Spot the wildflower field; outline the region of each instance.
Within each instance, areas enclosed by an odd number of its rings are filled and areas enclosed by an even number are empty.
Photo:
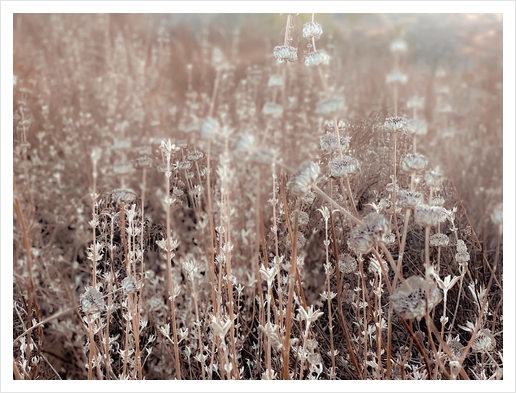
[[[69,379],[226,380],[503,380],[502,17],[490,14],[14,14],[13,76],[13,378],[25,380]]]

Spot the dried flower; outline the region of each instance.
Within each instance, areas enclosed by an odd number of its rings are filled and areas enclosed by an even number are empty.
[[[389,272],[389,267],[388,262],[382,259],[380,262],[377,260],[376,256],[369,258],[369,263],[368,270],[371,274],[372,273],[380,275],[382,274],[382,269],[380,265],[381,261],[381,263],[385,272]]]
[[[401,39],[396,39],[390,43],[390,51],[394,53],[401,52],[405,52],[407,49],[407,44]]]
[[[97,313],[104,311],[105,307],[105,302],[100,292],[91,287],[86,289],[85,293],[81,295],[80,299],[82,311],[86,314],[90,314]]]
[[[458,239],[457,242],[456,246],[457,252],[467,252],[467,247],[462,239]]]
[[[415,95],[410,98],[409,99],[407,102],[407,108],[412,109],[410,108],[414,108],[423,109],[425,104],[425,98],[420,96]]]
[[[320,168],[318,164],[311,162],[305,162],[297,173],[293,174],[286,185],[294,196],[302,196],[310,191],[311,186],[316,183],[318,177],[320,173]]]
[[[310,67],[317,66],[321,64],[328,64],[330,59],[329,55],[324,50],[321,50],[317,51],[311,52],[305,56],[304,62],[305,66]]]
[[[332,176],[337,178],[342,177],[347,177],[356,173],[360,170],[360,162],[356,159],[352,157],[348,156],[341,157],[343,158],[337,157],[331,160],[328,165]]]
[[[410,172],[418,172],[424,170],[428,165],[428,159],[423,155],[419,153],[409,153],[402,158],[401,163],[401,167],[403,171]]]
[[[282,87],[284,84],[284,80],[283,76],[275,74],[269,77],[268,83],[268,87]]]
[[[440,222],[444,221],[446,218],[445,212],[441,206],[433,206],[425,204],[421,204],[416,206],[414,210],[414,219],[417,224],[424,226],[436,226]]]
[[[408,135],[426,135],[428,130],[428,125],[425,119],[409,119],[405,129],[405,133]]]
[[[470,256],[468,252],[457,252],[455,255],[455,260],[460,263],[468,262],[470,260]]]
[[[430,170],[426,172],[424,178],[427,185],[427,186],[435,188],[440,186],[442,184],[443,176],[439,168],[434,169],[436,170]]]
[[[373,212],[364,217],[362,224],[353,229],[350,233],[350,237],[348,241],[348,247],[358,254],[367,254],[377,242],[383,241],[383,236],[390,233],[390,229],[389,224],[385,217],[379,213]]]
[[[424,278],[417,276],[410,276],[403,284],[396,288],[390,298],[395,311],[402,317],[406,319],[415,319],[420,320],[426,314],[426,305],[428,301],[428,311],[432,310],[441,300],[441,294],[435,283],[431,280],[425,281]],[[429,290],[429,294],[427,297],[427,286]]]
[[[213,139],[216,134],[218,133],[219,129],[219,124],[217,120],[211,117],[206,117],[202,123],[201,128],[201,137],[205,139]]]
[[[386,83],[389,84],[396,83],[405,84],[409,80],[408,79],[407,75],[399,71],[395,71],[388,74],[387,73],[386,79]]]
[[[430,237],[430,245],[435,246],[447,246],[449,243],[449,238],[447,235],[440,233],[436,233],[438,234],[435,234]]]
[[[489,329],[480,329],[477,333],[471,347],[472,353],[479,352],[489,352],[495,349],[496,345],[496,341],[494,336]]]
[[[286,60],[286,61],[293,62],[298,60],[297,49],[297,48],[290,46],[275,46],[273,54],[274,56],[280,63]]]
[[[407,118],[401,117],[390,117],[385,120],[384,124],[384,128],[388,130],[389,131],[393,131],[400,132],[404,130],[408,122]]]
[[[339,257],[338,269],[344,274],[350,274],[355,272],[357,268],[357,263],[356,258],[355,258],[349,254],[345,253],[347,254],[340,254]]]
[[[423,196],[420,192],[416,191],[412,191],[400,189],[396,196],[397,197],[396,204],[402,208],[409,208],[413,209],[416,206],[424,203]]]
[[[191,161],[197,161],[203,158],[203,153],[199,151],[194,151],[187,154],[187,159]]]
[[[298,220],[298,225],[301,226],[307,225],[309,221],[309,217],[308,213],[304,211],[300,211],[299,213]],[[293,224],[295,217],[295,212],[292,212],[290,216],[290,219]]]
[[[133,172],[134,170],[132,163],[128,162],[116,161],[113,168],[113,172],[116,174],[123,175],[127,175]]]
[[[313,38],[317,40],[319,39],[323,32],[322,27],[319,23],[315,22],[308,22],[304,24],[303,29],[303,37],[308,39],[312,39]]]
[[[329,115],[337,114],[345,110],[345,101],[344,97],[340,96],[333,96],[333,97],[319,101],[317,104],[316,110],[316,114]]]
[[[337,138],[334,132],[330,133],[326,133],[320,137],[320,147],[323,152],[333,152],[338,151]],[[348,136],[340,136],[341,151],[345,151],[349,149],[349,145],[351,138]]]
[[[136,280],[133,276],[126,276],[122,281],[121,285],[124,292],[126,294],[134,292],[137,289]]]

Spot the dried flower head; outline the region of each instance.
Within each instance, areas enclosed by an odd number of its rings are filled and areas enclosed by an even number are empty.
[[[380,275],[382,274],[382,267],[381,269],[380,263],[382,264],[384,270],[388,273],[389,271],[389,267],[388,262],[382,259],[379,263],[375,255],[369,259],[369,263],[368,270],[371,274],[372,273]]]
[[[86,291],[80,297],[81,306],[82,310],[85,314],[91,314],[103,312],[105,308],[105,302],[100,292],[94,288],[90,287],[91,288],[86,288]]]
[[[344,274],[350,274],[355,272],[357,268],[357,263],[356,258],[355,258],[351,255],[347,253],[343,254],[340,254],[339,257],[338,269]]]
[[[320,173],[320,168],[318,164],[311,162],[305,162],[297,173],[293,174],[289,180],[287,186],[291,193],[295,196],[302,196],[310,191],[313,184],[315,184]]]
[[[405,129],[405,133],[408,135],[426,135],[428,130],[428,125],[426,120],[422,119],[409,119]]]
[[[425,99],[424,97],[415,95],[415,96],[410,97],[407,102],[407,108],[412,109],[412,108],[423,109],[425,104]]]
[[[320,137],[320,147],[322,151],[326,153],[338,151],[337,138],[335,133],[331,132],[325,134]],[[341,136],[340,139],[341,149],[343,152],[349,149],[349,145],[351,138],[348,136]],[[339,129],[340,132],[340,126]]]
[[[421,204],[416,206],[414,210],[414,218],[415,222],[422,226],[436,226],[439,222],[443,222],[446,218],[445,212],[441,206],[433,206],[425,204]]]
[[[496,341],[494,336],[489,329],[480,329],[477,333],[471,347],[472,352],[480,352],[480,353],[493,351],[496,346]]]
[[[425,281],[424,278],[417,276],[410,276],[403,284],[396,288],[390,298],[395,311],[402,317],[406,319],[415,319],[419,320],[425,315],[427,302],[428,302],[428,311],[432,310],[440,301],[442,296],[435,282],[431,280]],[[429,291],[427,297],[427,286]]]
[[[218,133],[219,129],[219,123],[217,119],[210,117],[206,117],[202,123],[201,128],[201,137],[205,139],[213,139],[216,134]]]
[[[406,42],[401,39],[396,39],[392,41],[390,45],[390,51],[394,53],[399,52],[404,52],[407,50],[407,46]]]
[[[447,246],[449,243],[449,238],[447,235],[440,233],[436,233],[438,234],[435,234],[430,237],[430,245],[435,246]]]
[[[326,51],[322,50],[311,52],[305,56],[304,62],[305,66],[310,67],[317,66],[321,64],[328,64],[330,59],[330,58]]]
[[[280,63],[286,61],[293,62],[298,60],[297,49],[297,48],[290,46],[275,46],[273,54],[274,56]]]
[[[383,241],[383,236],[390,233],[390,227],[386,218],[379,213],[373,212],[364,217],[362,224],[353,229],[350,233],[350,236],[348,242],[348,247],[356,253],[359,254],[367,254],[377,242]]]
[[[274,74],[269,77],[268,83],[268,87],[282,87],[284,84],[284,79],[282,75],[280,75]]]
[[[402,132],[405,128],[408,122],[407,118],[401,117],[390,117],[385,120],[384,124],[384,128],[389,131]]]
[[[409,208],[413,209],[416,206],[422,204],[424,201],[422,193],[418,191],[412,191],[401,189],[396,195],[397,198],[396,203],[399,206],[406,209]]]
[[[317,40],[319,39],[323,32],[322,26],[319,23],[315,22],[308,22],[304,24],[303,29],[303,37],[308,39],[312,39],[313,38]]]
[[[203,158],[203,153],[199,151],[194,151],[187,154],[187,159],[191,161],[197,161]]]
[[[464,348],[465,348],[459,340],[458,334],[456,338],[451,338],[451,337],[447,340],[447,344],[453,355],[453,360],[457,360],[461,358],[463,354]]]
[[[300,211],[299,213],[298,220],[298,224],[299,226],[303,226],[307,225],[309,221],[309,217],[308,213],[304,211]],[[292,212],[290,215],[290,220],[293,224],[295,217],[295,212]]]
[[[401,163],[401,167],[403,171],[408,172],[419,172],[425,169],[428,165],[428,159],[423,155],[419,153],[409,153],[402,158]]]
[[[356,174],[360,169],[360,162],[356,159],[352,157],[348,156],[343,156],[342,158],[338,157],[331,160],[328,165],[330,170],[331,176],[338,178],[341,177],[347,177],[351,175]]]
[[[345,110],[345,100],[343,96],[333,96],[333,97],[319,101],[317,104],[316,111],[317,114],[328,115],[333,115],[338,114]]]
[[[399,71],[395,71],[388,74],[387,73],[386,79],[386,83],[389,84],[397,83],[402,84],[406,84],[408,80],[408,79],[407,75]]]
[[[441,186],[443,178],[443,176],[439,168],[434,169],[436,170],[430,170],[426,172],[424,178],[427,185],[427,186],[435,188]]]
[[[125,294],[131,293],[137,290],[137,284],[136,280],[134,276],[126,276],[122,281],[121,285],[123,290]]]

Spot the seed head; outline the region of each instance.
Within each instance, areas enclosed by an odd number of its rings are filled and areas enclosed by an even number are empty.
[[[446,218],[445,212],[441,206],[433,206],[425,204],[421,204],[416,206],[414,210],[414,219],[417,224],[424,226],[436,226],[440,222],[444,221]]]
[[[82,294],[80,298],[82,311],[86,314],[90,314],[102,312],[105,308],[105,302],[100,292],[94,288],[89,287],[91,288],[87,288],[86,292]]]
[[[391,131],[400,132],[404,130],[408,122],[407,118],[401,117],[390,117],[385,120],[384,124],[384,128],[389,131]]]
[[[316,111],[317,114],[328,115],[338,114],[345,110],[345,101],[344,97],[340,96],[333,96],[333,97],[319,101],[317,104]]]
[[[317,66],[321,64],[328,64],[330,59],[329,55],[324,50],[320,50],[318,51],[310,52],[309,54],[305,56],[304,62],[305,66],[310,67]]]
[[[441,186],[443,178],[443,176],[438,167],[434,170],[430,170],[426,172],[424,178],[427,185],[427,186],[435,188]]]
[[[407,50],[407,46],[406,42],[401,39],[396,39],[390,43],[390,51],[394,53],[397,53],[404,52]]]
[[[345,253],[347,254],[341,254],[339,257],[338,269],[344,274],[348,274],[353,273],[356,271],[357,267],[357,263],[356,258],[355,258],[349,254]]]
[[[480,329],[477,333],[474,340],[471,348],[473,352],[489,352],[495,349],[496,345],[496,341],[495,338],[489,329]]]
[[[330,172],[332,176],[337,178],[342,177],[347,177],[356,173],[360,170],[360,162],[356,159],[352,157],[348,156],[343,156],[342,158],[338,157],[333,159],[329,162],[329,166]]]
[[[308,39],[312,39],[313,38],[317,40],[319,39],[323,32],[322,26],[319,23],[315,22],[308,22],[304,24],[303,29],[303,37]]]
[[[275,74],[269,77],[268,83],[268,87],[282,87],[284,84],[284,80],[283,76]]]
[[[315,184],[320,173],[320,168],[318,164],[311,162],[305,162],[297,173],[293,174],[286,185],[294,196],[302,196],[309,192],[313,184]]]
[[[399,71],[395,71],[388,74],[387,73],[386,79],[386,83],[388,84],[397,83],[402,84],[406,84],[408,80],[408,79],[407,75]]]
[[[436,233],[438,234],[435,234],[430,237],[430,245],[435,246],[447,246],[449,243],[449,238],[447,235],[440,233]]]
[[[273,54],[274,56],[280,63],[285,61],[293,62],[298,60],[297,49],[297,48],[290,46],[275,46]]]
[[[413,209],[414,207],[423,203],[423,196],[420,192],[416,191],[410,191],[402,189],[397,193],[397,197],[396,204],[402,208],[409,208]]]
[[[320,137],[320,147],[322,151],[326,153],[338,151],[337,138],[334,132],[330,132],[325,134]],[[341,151],[345,151],[349,149],[350,137],[348,136],[340,136]],[[340,128],[339,131],[340,133]]]
[[[348,241],[348,247],[358,254],[367,254],[376,243],[383,241],[383,236],[390,233],[390,228],[388,222],[383,215],[373,212],[364,217],[362,224],[353,229],[350,233],[350,237]]]
[[[428,311],[432,310],[441,300],[441,293],[434,281],[430,280],[427,283],[424,278],[417,276],[411,276],[402,285],[395,289],[393,293],[390,297],[392,303],[395,311],[401,316],[406,319],[415,319],[420,320],[426,314],[426,304],[428,301]],[[429,292],[427,297],[427,284],[428,285]]]
[[[408,135],[427,135],[428,125],[425,119],[409,119],[407,125],[405,129],[405,133]]]
[[[424,97],[415,95],[417,96],[412,96],[407,102],[407,108],[411,109],[412,108],[416,108],[421,109],[424,107],[425,101]]]
[[[423,155],[419,153],[409,153],[402,158],[401,163],[401,167],[403,171],[408,172],[418,172],[424,170],[428,165],[428,159]]]

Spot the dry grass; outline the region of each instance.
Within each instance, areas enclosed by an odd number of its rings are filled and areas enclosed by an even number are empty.
[[[313,15],[214,16],[208,21],[199,16],[183,23],[155,15],[17,15],[14,22],[14,203],[13,366],[16,379],[501,379],[503,374],[503,254],[501,208],[502,197],[501,20],[486,14],[473,21],[457,14],[434,20],[431,15],[376,19],[315,14],[324,33],[316,40],[318,25],[307,26]],[[298,62],[276,61],[295,52],[275,46],[297,47]],[[310,56],[317,65],[305,67],[305,56],[316,49],[327,53]]]

